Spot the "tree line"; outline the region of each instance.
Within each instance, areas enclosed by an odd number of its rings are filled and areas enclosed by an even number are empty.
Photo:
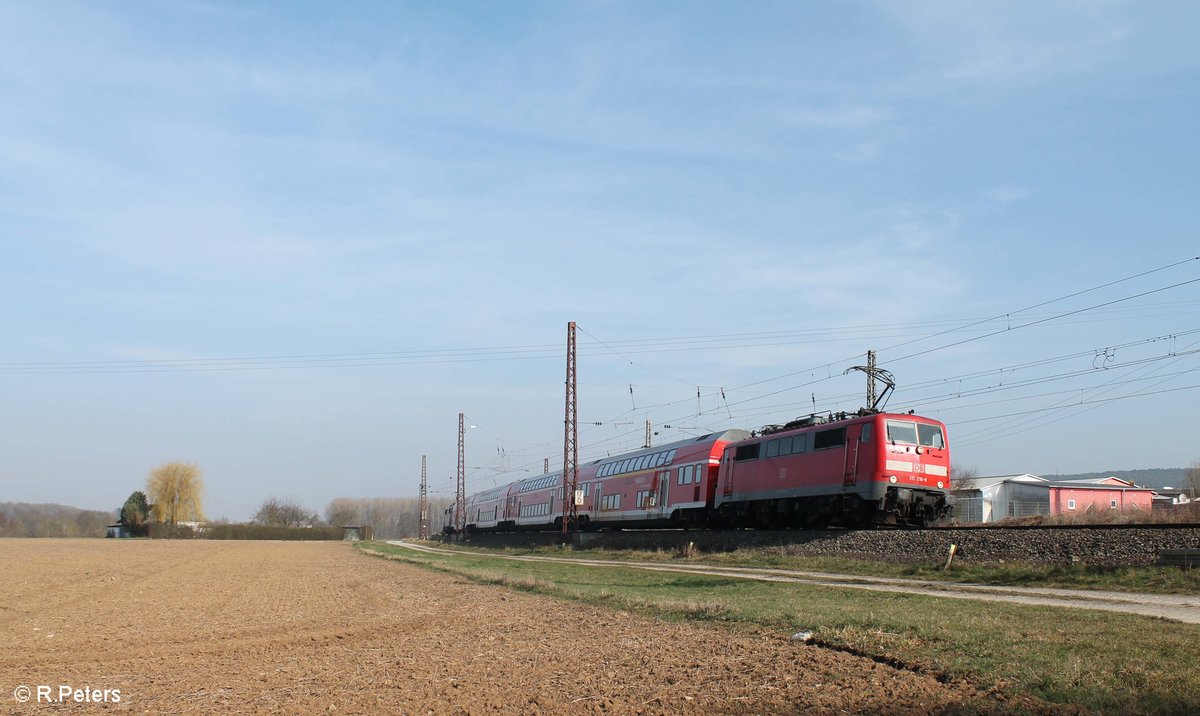
[[[44,537],[59,538],[82,537],[104,537],[106,525],[113,522],[116,515],[112,512],[89,510],[55,504],[37,504],[5,502],[0,504],[0,537]]]
[[[324,516],[327,524],[344,526],[371,525],[376,539],[395,539],[417,536],[419,526],[419,498],[392,498],[386,497],[364,498],[339,497],[332,500],[326,506]],[[428,511],[431,534],[438,534],[445,522],[444,512],[454,501],[444,497],[430,497]]]

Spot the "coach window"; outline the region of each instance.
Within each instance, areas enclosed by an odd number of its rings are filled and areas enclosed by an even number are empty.
[[[676,454],[676,449],[671,449],[667,454],[666,462],[668,463],[672,462]]]
[[[767,458],[777,457],[780,453],[780,441],[776,440],[767,442],[766,455]]]

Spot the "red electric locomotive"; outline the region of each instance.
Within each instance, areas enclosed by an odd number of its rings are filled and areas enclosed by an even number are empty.
[[[780,426],[768,426],[760,436],[727,446],[721,462],[713,510],[716,524],[762,527],[891,524],[929,525],[949,515],[947,500],[950,461],[945,426],[936,420],[913,415],[865,412],[840,414],[827,418],[815,415]]]

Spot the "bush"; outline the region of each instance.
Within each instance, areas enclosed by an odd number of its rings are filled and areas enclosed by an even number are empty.
[[[220,524],[205,527],[200,536],[205,539],[228,540],[342,540],[342,530],[337,527],[288,527],[253,524]]]

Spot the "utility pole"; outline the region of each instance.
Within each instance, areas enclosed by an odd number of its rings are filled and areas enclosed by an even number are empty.
[[[427,459],[426,455],[422,455],[421,460],[421,475],[419,497],[419,516],[418,539],[428,539],[430,535],[430,530],[428,509],[427,486]]]
[[[563,469],[563,500],[562,533],[564,541],[568,538],[569,531],[573,525],[577,527],[577,507],[575,503],[575,494],[578,487],[578,439],[576,353],[576,323],[572,320],[568,325],[565,400]]]
[[[455,511],[455,521],[454,528],[459,541],[463,541],[465,537],[466,520],[465,489],[465,415],[460,412],[458,416],[458,448],[457,481]]]
[[[650,448],[652,440],[652,424],[650,420],[647,419],[645,429],[645,438],[643,448]]]

